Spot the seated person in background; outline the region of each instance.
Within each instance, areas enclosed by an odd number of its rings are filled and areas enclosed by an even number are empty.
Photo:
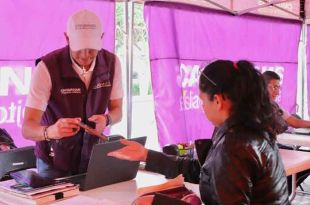
[[[310,121],[304,120],[299,118],[295,115],[290,114],[279,106],[275,101],[279,94],[280,88],[280,76],[276,73],[272,71],[265,71],[263,74],[264,79],[267,86],[268,91],[270,99],[274,102],[275,105],[278,110],[279,120],[282,121],[282,129],[277,129],[277,134],[281,134],[287,130],[289,125],[290,126],[296,128],[310,128]],[[299,186],[307,177],[310,173],[310,170],[306,170],[297,174],[297,186]],[[279,144],[277,145],[282,149],[292,149],[290,150],[294,149],[290,147],[285,145]],[[289,187],[289,191],[291,191],[291,176],[289,176],[288,179]]]
[[[146,161],[146,170],[164,174],[167,178],[172,178],[182,174],[187,182],[200,183],[200,194],[203,202],[208,205],[227,204],[289,204],[287,184],[284,167],[276,143],[276,134],[274,128],[280,126],[276,116],[275,110],[269,98],[267,89],[262,76],[249,61],[234,62],[226,60],[218,60],[206,66],[200,76],[199,83],[200,97],[205,115],[218,129],[212,140],[212,146],[202,166],[196,159],[183,158],[172,156],[146,149],[138,143],[124,140],[121,142],[126,145],[125,147],[107,154],[122,159]]]
[[[287,125],[296,128],[310,128],[310,121],[305,120],[298,118],[295,116],[290,114],[278,105],[275,100],[279,96],[280,86],[280,76],[276,73],[272,71],[265,71],[263,74],[264,79],[267,85],[267,87],[269,94],[270,97],[278,107],[280,115],[285,121]],[[284,132],[286,129],[283,131]]]
[[[16,144],[15,146],[13,139],[12,138],[5,129],[1,129],[0,127],[0,151],[5,151],[11,149],[16,148]]]

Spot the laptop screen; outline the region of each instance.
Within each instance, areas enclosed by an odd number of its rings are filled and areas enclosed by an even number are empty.
[[[35,168],[36,166],[36,158],[34,154],[34,148],[33,146],[29,146],[27,147],[17,148],[5,151],[0,151],[0,179],[6,174],[10,172],[15,171],[31,168]]]
[[[125,146],[119,141],[112,141],[114,142],[109,142],[95,145],[92,151],[84,183],[81,186],[81,190],[87,190],[124,181],[130,180],[136,177],[137,172],[139,167],[139,161],[133,161],[121,160],[114,157],[106,156],[110,152],[119,149]],[[146,141],[146,137],[140,137],[138,138],[129,139],[144,145]]]

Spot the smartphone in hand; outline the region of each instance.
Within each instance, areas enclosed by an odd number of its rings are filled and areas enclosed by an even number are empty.
[[[87,132],[90,134],[98,137],[104,141],[108,141],[109,139],[108,137],[99,132],[93,128],[90,127],[86,124],[82,122],[81,123],[80,121],[79,126],[82,128]]]

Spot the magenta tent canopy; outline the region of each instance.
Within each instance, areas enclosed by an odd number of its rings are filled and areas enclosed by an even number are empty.
[[[114,38],[114,2],[105,1],[87,0],[76,1],[68,0],[46,0],[43,5],[41,0],[32,0],[31,2],[27,0],[21,0],[17,1],[11,0],[2,0],[0,3],[0,24],[1,28],[0,41],[0,61],[13,59],[24,60],[32,60],[52,50],[60,47],[66,45],[64,34],[66,27],[67,18],[74,12],[81,9],[90,9],[99,15],[103,22],[103,26],[105,34],[104,38],[105,48],[112,51],[114,50],[114,43],[110,43]]]
[[[284,18],[288,19],[305,20],[306,23],[310,24],[310,0],[155,0],[157,1],[149,0],[132,0],[135,2],[170,2],[181,3],[191,5],[218,10],[226,11],[234,15],[241,15],[249,13],[254,14]]]
[[[216,59],[229,59],[234,61],[245,59],[252,61],[259,71],[270,70],[277,72],[280,76],[283,90],[278,100],[279,104],[290,113],[298,113],[304,102],[297,104],[298,88],[304,89],[305,85],[299,78],[299,73],[304,72],[307,67],[303,63],[306,59],[304,47],[306,40],[303,34],[306,30],[304,11],[301,7],[296,10],[292,10],[285,16],[258,13],[262,10],[255,11],[254,6],[245,8],[250,2],[244,0],[241,6],[232,5],[235,1],[216,1],[145,1],[145,20],[147,24],[149,39],[151,71],[155,111],[159,141],[162,146],[166,144],[188,142],[200,138],[210,138],[213,130],[213,125],[207,121],[201,109],[199,98],[198,81],[201,68],[207,63]],[[255,9],[262,9],[271,6],[283,11],[279,6],[269,4],[264,6],[257,4]],[[226,2],[232,3],[228,9]],[[303,83],[300,88],[298,83]],[[275,3],[277,1],[267,1]],[[303,111],[308,115],[307,111]]]
[[[83,9],[89,9],[96,13],[102,21],[104,33],[103,42],[103,47],[110,51],[114,51],[115,33],[115,1],[83,0],[43,0],[17,0],[1,0],[0,3],[0,100],[0,127],[6,129],[13,137],[18,147],[33,144],[33,142],[23,138],[21,134],[21,126],[26,98],[29,89],[31,76],[35,67],[35,60],[53,50],[67,45],[64,34],[66,28],[67,18],[76,11]]]

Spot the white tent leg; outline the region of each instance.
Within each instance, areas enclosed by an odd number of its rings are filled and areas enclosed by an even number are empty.
[[[307,36],[307,26],[304,22],[302,26],[301,32],[298,50],[298,62],[297,83],[297,98],[296,100],[297,104],[296,113],[301,117],[306,120],[309,120],[308,107],[308,94],[307,87],[308,89],[307,82],[307,58],[306,54]]]
[[[127,96],[127,137],[131,139],[132,131],[132,87],[133,59],[133,36],[134,16],[134,3],[130,2],[130,4],[127,0],[125,7],[126,25],[126,75],[126,80],[127,88],[126,92]],[[129,15],[129,10],[131,11]]]

